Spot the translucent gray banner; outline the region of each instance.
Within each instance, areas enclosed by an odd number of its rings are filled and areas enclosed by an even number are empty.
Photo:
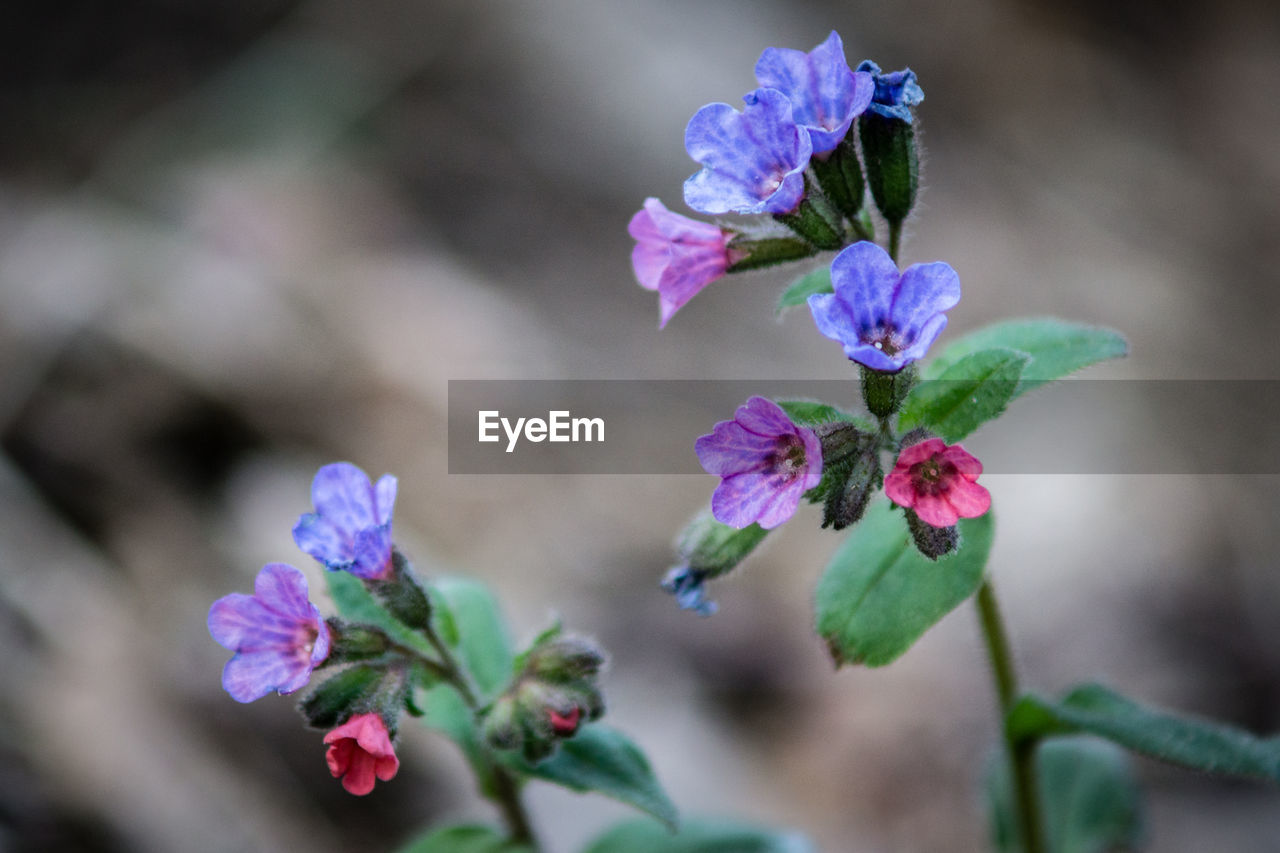
[[[449,474],[701,474],[693,442],[753,395],[782,399],[821,400],[861,414],[858,381],[733,380],[450,380],[448,394]],[[1042,386],[1013,401],[1005,414],[962,441],[991,474],[1280,474],[1280,380],[1063,380]]]

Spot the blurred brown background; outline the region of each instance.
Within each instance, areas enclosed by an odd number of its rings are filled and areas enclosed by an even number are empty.
[[[400,477],[396,537],[423,569],[460,571],[491,581],[524,638],[556,612],[612,649],[609,718],[645,746],[668,789],[688,813],[737,814],[806,830],[825,851],[980,851],[986,843],[976,770],[995,736],[993,700],[972,609],[960,608],[889,669],[833,671],[811,629],[811,590],[837,540],[806,509],[749,565],[713,590],[723,610],[707,621],[679,611],[657,588],[674,531],[711,493],[711,477],[464,477],[447,475],[444,437],[447,378],[841,378],[849,367],[799,312],[775,322],[771,305],[786,271],[713,284],[658,334],[656,300],[632,281],[625,222],[648,194],[681,211],[684,123],[703,102],[738,100],[765,45],[810,48],[837,28],[849,56],[920,74],[926,185],[903,260],[949,260],[966,286],[947,337],[1004,316],[1050,314],[1115,326],[1131,337],[1131,358],[1090,372],[1095,378],[1280,378],[1280,18],[1273,3],[1130,0],[902,0],[898,3],[459,0],[133,0],[8,4],[0,42],[0,634],[0,849],[105,851],[389,850],[427,821],[490,817],[448,742],[407,725],[399,778],[356,800],[326,774],[319,733],[304,731],[287,698],[238,706],[219,689],[224,653],[203,627],[211,601],[249,588],[262,563],[287,560],[322,579],[289,537],[316,466],[339,458]],[[1100,678],[1145,700],[1225,718],[1258,731],[1280,730],[1280,477],[990,476],[1001,528],[992,562],[1028,685],[1050,691]],[[1148,796],[1151,851],[1280,851],[1280,792],[1138,763]],[[535,784],[529,798],[549,851],[569,851],[627,810]],[[1158,438],[1172,412],[1151,412],[1131,425]]]

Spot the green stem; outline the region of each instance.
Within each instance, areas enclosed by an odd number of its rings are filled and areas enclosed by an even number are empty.
[[[1011,649],[990,578],[986,578],[979,589],[976,599],[982,630],[988,651],[999,701],[1001,726],[1010,758],[1017,818],[1023,853],[1045,853],[1043,827],[1039,807],[1038,778],[1036,774],[1035,759],[1038,741],[1030,739],[1015,743],[1008,735],[1005,723],[1017,697],[1018,687]]]
[[[889,221],[888,252],[892,260],[897,263],[899,254],[902,225],[902,221]]]
[[[490,756],[486,750],[493,786],[492,798],[501,810],[511,842],[531,846],[535,851],[539,848],[521,797],[518,779],[504,766]],[[428,625],[424,632],[429,642],[440,656],[444,664],[440,668],[446,680],[456,688],[473,715],[477,716],[480,710],[480,703],[465,673],[447,646],[440,638],[432,626]]]

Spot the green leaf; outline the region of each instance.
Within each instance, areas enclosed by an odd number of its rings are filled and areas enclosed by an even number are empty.
[[[1022,696],[1007,718],[1006,725],[1011,736],[1018,739],[1084,732],[1100,736],[1130,750],[1150,757],[1197,770],[1280,782],[1280,737],[1257,737],[1246,731],[1217,722],[1143,706],[1103,686],[1091,684],[1077,687],[1057,704],[1032,694]]]
[[[1089,737],[1071,737],[1047,741],[1039,747],[1036,760],[1040,797],[1044,813],[1046,840],[1049,853],[1110,853],[1114,851],[1137,849],[1143,836],[1140,793],[1126,754],[1112,744]],[[985,784],[993,825],[995,843],[999,853],[1021,853],[1022,847],[1018,838],[1009,777],[1009,765],[1004,753],[999,753],[988,766]]]
[[[779,297],[777,312],[780,316],[786,309],[805,304],[809,295],[820,293],[829,293],[833,292],[829,266],[821,266],[801,276],[792,282]]]
[[[934,561],[922,555],[914,545],[903,515],[885,500],[872,505],[835,554],[820,581],[816,595],[817,632],[824,638],[837,665],[859,663],[873,667],[886,665],[900,656],[929,628],[979,588],[993,537],[992,512],[975,519],[959,520],[960,545],[957,551]]]
[[[641,751],[627,736],[616,730],[599,724],[583,726],[575,736],[561,742],[555,754],[535,765],[529,765],[513,753],[505,754],[507,761],[522,774],[554,783],[578,792],[595,792],[608,796],[651,815],[669,826],[674,827],[677,819],[677,810],[655,777],[647,759]]]
[[[481,705],[490,700],[504,689],[511,679],[514,654],[507,626],[494,597],[486,585],[474,580],[448,576],[436,578],[429,588],[432,600],[442,599],[454,624],[457,641],[452,644],[461,658],[460,662],[469,674],[481,694]]]
[[[1014,397],[1045,383],[1102,361],[1125,356],[1129,349],[1124,337],[1113,330],[1049,318],[1036,318],[1005,321],[975,331],[953,342],[940,352],[923,370],[922,379],[938,379],[949,367],[967,355],[990,348],[1009,348],[1030,354],[1032,361],[1024,370]]]
[[[428,655],[433,655],[433,650],[423,635],[400,622],[368,591],[361,580],[346,571],[326,572],[328,588],[340,616],[352,622],[373,625],[382,629],[396,642]]]
[[[851,422],[864,431],[874,431],[874,427],[864,419],[855,416],[829,404],[818,401],[802,400],[775,400],[777,404],[795,424],[812,427],[827,423],[844,422]]]
[[[999,416],[1015,394],[1022,371],[1030,361],[1030,356],[1023,352],[1003,348],[984,350],[967,355],[953,363],[934,380],[920,382],[909,393],[903,405],[899,427],[904,431],[924,425],[950,443],[961,440],[982,424]]]
[[[626,821],[616,825],[590,843],[581,853],[814,853],[815,847],[801,835],[792,831],[771,829],[737,821],[701,818],[682,822],[679,831],[674,834],[661,825],[649,820],[641,819]]]
[[[399,849],[398,853],[535,853],[535,847],[508,841],[504,835],[494,828],[481,825],[458,825],[427,832],[428,834],[412,841]]]

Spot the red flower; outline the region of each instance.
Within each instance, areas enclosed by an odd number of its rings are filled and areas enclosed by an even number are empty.
[[[548,710],[548,717],[555,734],[560,737],[568,737],[573,735],[576,731],[580,722],[581,712],[578,707],[574,707],[568,714],[561,715],[553,709]]]
[[[394,752],[385,723],[378,714],[370,712],[354,716],[345,723],[326,734],[323,742],[330,745],[325,758],[334,778],[343,777],[343,787],[352,795],[363,796],[374,790],[375,778],[385,781],[391,780],[398,771],[399,761]]]
[[[886,477],[884,485],[887,496],[897,504],[914,510],[921,520],[935,527],[949,527],[957,523],[958,517],[971,518],[983,515],[990,507],[991,499],[988,490],[975,482],[982,470],[981,462],[958,445],[947,446],[940,438],[932,438],[902,449],[892,472]]]

